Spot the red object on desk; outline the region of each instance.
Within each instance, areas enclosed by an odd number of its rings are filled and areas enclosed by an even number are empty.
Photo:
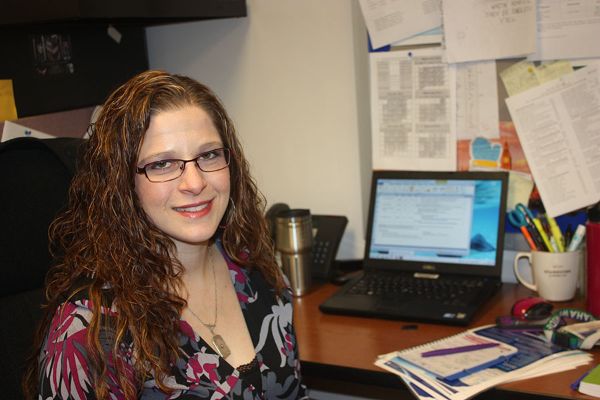
[[[588,221],[586,225],[587,273],[587,292],[586,307],[587,311],[597,317],[600,317],[600,202],[588,210]]]

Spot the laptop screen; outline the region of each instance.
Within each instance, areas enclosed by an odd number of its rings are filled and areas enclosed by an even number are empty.
[[[450,172],[396,171],[374,172],[372,187],[366,259],[374,261],[384,261],[380,265],[400,265],[416,270],[442,271],[447,270],[469,273],[468,266],[472,267],[471,272],[479,274],[484,267],[491,272],[499,272],[502,258],[507,177],[505,173],[491,172]]]

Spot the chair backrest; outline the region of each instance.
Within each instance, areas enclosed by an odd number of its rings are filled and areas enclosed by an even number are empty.
[[[0,144],[0,319],[0,384],[3,399],[21,399],[20,383],[25,359],[29,353],[35,328],[42,314],[40,306],[43,300],[43,284],[51,259],[48,249],[48,228],[51,222],[67,203],[67,192],[75,169],[77,153],[83,139],[72,138],[42,139],[18,138]]]

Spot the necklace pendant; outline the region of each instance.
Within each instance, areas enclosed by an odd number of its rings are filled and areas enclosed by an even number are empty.
[[[222,358],[226,359],[231,353],[230,349],[229,349],[221,335],[217,334],[215,334],[212,338],[212,343],[214,346],[217,352]]]

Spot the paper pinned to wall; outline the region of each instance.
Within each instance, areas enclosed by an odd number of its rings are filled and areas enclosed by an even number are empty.
[[[0,121],[9,120],[13,120],[18,118],[17,113],[14,95],[13,88],[12,80],[0,79]]]
[[[600,8],[598,0],[563,1],[559,0],[538,0],[537,43],[536,52],[527,58],[534,60],[552,60],[559,59],[600,57],[600,46],[598,46],[597,39],[600,35]]]
[[[441,48],[427,48],[408,51],[370,53],[371,73],[371,109],[373,169],[436,170],[456,171],[456,133],[454,129],[455,97],[449,81],[448,65],[444,62]]]
[[[540,85],[540,83],[535,73],[535,66],[532,62],[526,61],[521,61],[512,65],[505,69],[500,73],[500,77],[509,96],[513,96],[517,94]]]
[[[439,27],[423,32],[411,37],[398,41],[391,43],[391,47],[398,46],[413,46],[431,44],[440,45],[443,40],[443,31],[440,25]]]
[[[524,56],[534,52],[536,44],[536,19],[535,0],[454,0],[442,2],[442,8],[444,35],[448,63],[452,63],[483,60],[488,60]]]
[[[598,155],[600,151],[600,69],[595,66],[588,66],[529,90],[508,98],[506,102],[513,120],[530,168],[548,215],[555,217],[587,206],[600,200],[600,159]]]
[[[496,65],[495,61],[454,64],[450,65],[450,84],[456,86],[456,127],[457,139],[472,139],[476,137],[493,138],[499,138],[499,119],[498,96],[496,77]]]
[[[570,61],[562,60],[545,63],[539,66],[535,66],[535,64],[527,60],[523,60],[510,66],[500,73],[500,77],[509,96],[512,96],[564,75],[573,72],[573,68]]]
[[[413,36],[440,26],[441,22],[441,13],[439,0],[359,0],[360,5],[370,37],[372,46],[375,49]]]
[[[12,139],[22,137],[33,137],[43,139],[55,138],[55,137],[46,133],[32,129],[16,123],[9,121],[5,121],[1,141],[2,142]]]
[[[529,174],[517,171],[510,171],[509,176],[509,185],[507,195],[507,211],[515,209],[518,203],[527,204],[534,186],[534,182]]]

